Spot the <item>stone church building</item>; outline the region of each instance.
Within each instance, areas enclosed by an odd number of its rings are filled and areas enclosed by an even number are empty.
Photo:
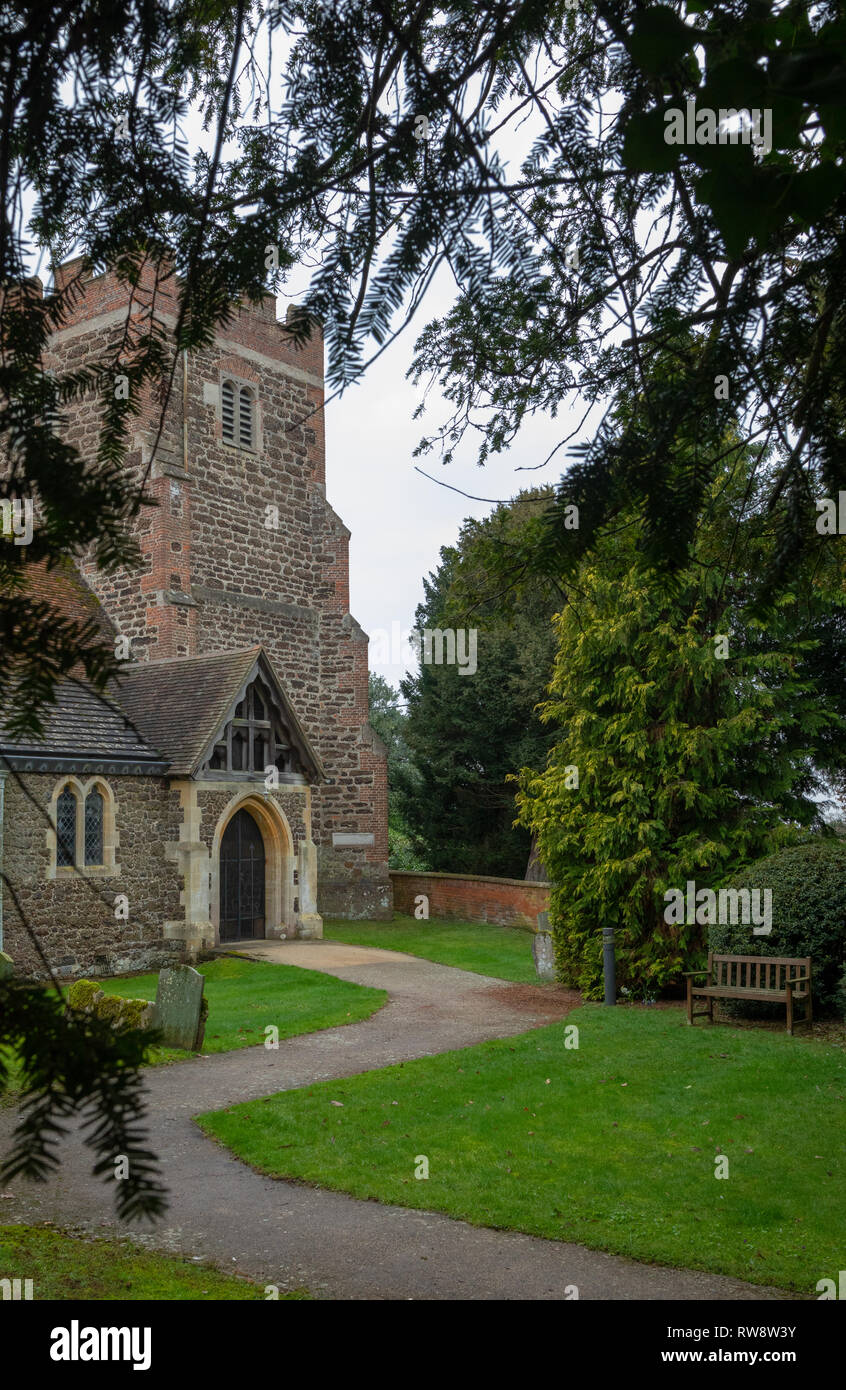
[[[0,855],[14,893],[0,888],[1,945],[24,973],[44,974],[43,964],[22,928],[19,908],[31,925],[51,968],[64,975],[116,973],[190,958],[207,946],[264,938],[321,936],[323,916],[386,918],[392,906],[387,864],[387,796],[385,747],[368,724],[368,639],[348,610],[348,531],[326,500],[323,419],[323,349],[318,327],[299,350],[277,320],[273,295],[261,305],[242,309],[203,350],[182,355],[167,410],[151,394],[134,420],[126,465],[155,501],[134,522],[142,556],[140,568],[105,576],[88,564],[29,572],[30,592],[63,616],[92,618],[127,660],[107,699],[77,679],[63,682],[38,744],[17,743],[0,729]],[[58,268],[59,285],[81,276],[81,294],[51,344],[53,370],[73,370],[104,357],[122,338],[129,308],[127,288],[111,273],[86,277],[78,260]],[[68,409],[67,437],[93,458],[98,436],[98,401],[91,395]],[[176,301],[166,282],[156,287],[155,315],[167,329],[176,325]]]

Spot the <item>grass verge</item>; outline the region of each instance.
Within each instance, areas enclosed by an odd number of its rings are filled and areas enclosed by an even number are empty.
[[[107,1240],[33,1226],[0,1225],[0,1278],[32,1280],[33,1301],[58,1300],[128,1301],[141,1300],[265,1300],[265,1286],[223,1273],[211,1265],[143,1249],[127,1239]],[[305,1300],[311,1297],[305,1289],[279,1293],[279,1300]]]
[[[386,991],[363,986],[297,967],[225,956],[198,966],[205,979],[205,994],[210,1004],[203,1047],[204,1055],[264,1044],[267,1025],[276,1025],[280,1039],[355,1022],[369,1017],[387,1001]],[[106,992],[122,997],[155,998],[158,973],[100,980]],[[6,1049],[9,1072],[8,1086],[0,1098],[0,1107],[16,1103],[24,1079],[18,1058]],[[147,1065],[158,1065],[188,1059],[193,1053],[170,1047],[150,1047],[147,1056]]]
[[[389,1203],[443,1212],[471,1223],[571,1241],[642,1260],[710,1271],[813,1295],[817,1281],[841,1269],[846,1215],[846,1057],[841,1050],[776,1034],[716,1026],[688,1028],[678,1010],[607,1009],[588,1004],[555,1024],[521,1035],[282,1094],[199,1117],[202,1128],[258,1170]],[[420,1155],[429,1161],[428,1181],[414,1178]],[[568,1025],[577,1025],[579,1048],[566,1047]]]
[[[362,986],[302,968],[225,955],[198,967],[205,978],[205,995],[210,1005],[203,1046],[204,1055],[264,1044],[268,1025],[275,1025],[280,1039],[354,1022],[371,1016],[388,999],[385,991]],[[154,999],[159,975],[151,974],[102,981],[102,987],[109,993],[125,997]],[[193,1054],[174,1048],[150,1048],[149,1061],[152,1065],[183,1059]]]
[[[350,922],[328,919],[324,920],[324,935],[331,939],[352,944],[401,951],[442,964],[514,982],[539,984],[532,956],[532,933],[527,930],[488,924],[423,921],[400,917],[391,922]]]

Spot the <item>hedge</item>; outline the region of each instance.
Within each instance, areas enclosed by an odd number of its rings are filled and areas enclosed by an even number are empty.
[[[725,887],[772,890],[772,932],[754,936],[751,926],[720,924],[709,928],[709,948],[712,952],[787,957],[812,957],[814,1007],[824,1013],[846,1013],[846,844],[842,840],[818,839],[780,850],[736,875]],[[747,1004],[736,1007],[746,1013],[761,1015],[771,1006]]]

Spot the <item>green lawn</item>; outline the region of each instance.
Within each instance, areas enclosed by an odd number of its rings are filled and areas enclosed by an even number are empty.
[[[680,1011],[585,1006],[555,1024],[521,1035],[275,1096],[199,1117],[204,1129],[264,1173],[303,1180],[380,1201],[442,1212],[473,1223],[577,1242],[646,1261],[708,1270],[811,1294],[822,1277],[836,1277],[843,1264],[846,1217],[846,1056],[839,1050],[774,1033],[717,1026],[688,1028]],[[429,1160],[429,1180],[414,1179],[415,1162],[422,1154]],[[565,1047],[566,1027],[577,1024],[579,1049]],[[729,1178],[715,1177],[717,1156],[729,1158]]]
[[[206,978],[205,993],[210,1005],[203,1047],[204,1055],[264,1044],[266,1025],[276,1025],[279,1039],[354,1022],[369,1017],[387,1001],[386,991],[363,986],[297,967],[225,956],[197,967]],[[159,976],[155,973],[99,981],[106,992],[124,997],[154,999]],[[23,1076],[17,1059],[9,1053],[10,1079],[6,1092],[0,1096],[0,1106],[16,1102]],[[150,1047],[147,1060],[151,1066],[190,1058],[191,1052],[168,1047]]]
[[[328,919],[324,921],[324,937],[348,943],[401,951],[443,964],[510,981],[539,984],[532,956],[532,934],[529,930],[485,924],[457,923],[441,921],[426,922],[398,916],[392,923],[350,922]]]
[[[265,1043],[267,1025],[277,1026],[279,1040],[368,1018],[386,1002],[388,993],[301,968],[225,955],[198,967],[206,979],[205,992],[209,1007],[202,1053],[217,1053]],[[101,981],[106,992],[126,997],[155,998],[158,979],[157,973]],[[184,1058],[192,1054],[172,1048],[152,1048],[149,1059],[152,1064]]]
[[[128,1240],[101,1240],[34,1226],[0,1226],[0,1278],[32,1279],[33,1301],[58,1300],[265,1300],[265,1286],[223,1273],[207,1263],[199,1264],[185,1258],[159,1254],[142,1248]],[[301,1289],[279,1294],[279,1300],[302,1300],[311,1297],[306,1290]]]

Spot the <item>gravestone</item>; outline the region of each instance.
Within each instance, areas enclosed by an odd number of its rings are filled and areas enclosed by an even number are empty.
[[[192,967],[185,965],[177,965],[160,971],[152,1023],[154,1028],[160,1029],[163,1035],[162,1042],[166,1045],[198,1052],[202,1046],[205,1028],[204,987],[204,977]]]
[[[550,931],[549,922],[549,915],[548,911],[542,911],[537,914],[537,931],[540,933],[547,933]]]
[[[5,953],[0,950],[0,979],[10,978],[14,972],[13,960]]]
[[[536,971],[540,979],[546,981],[554,981],[556,977],[552,937],[549,931],[540,930],[533,936],[532,950]]]

